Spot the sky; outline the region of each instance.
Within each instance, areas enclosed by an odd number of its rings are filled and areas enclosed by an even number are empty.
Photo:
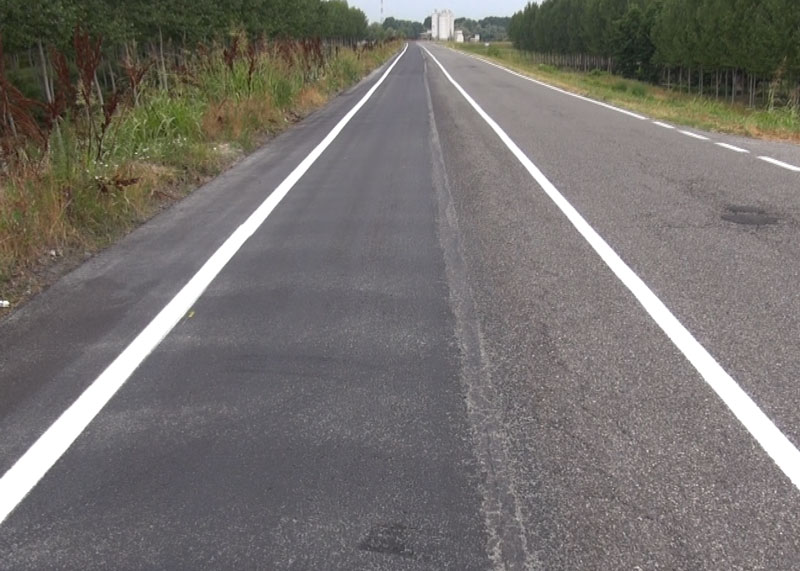
[[[449,9],[455,14],[456,18],[465,17],[475,19],[479,19],[489,16],[510,16],[524,7],[528,0],[384,0],[384,16],[421,22],[435,10]],[[349,0],[349,4],[359,8],[364,11],[371,22],[380,21],[380,0]]]

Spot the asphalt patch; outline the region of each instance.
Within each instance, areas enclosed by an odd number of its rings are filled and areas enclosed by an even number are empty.
[[[740,206],[728,206],[726,211],[722,216],[723,220],[741,225],[760,226],[777,224],[779,218],[758,207]]]
[[[402,524],[394,523],[387,525],[380,525],[373,527],[359,544],[359,549],[383,554],[414,558],[414,552],[409,546],[408,528]]]

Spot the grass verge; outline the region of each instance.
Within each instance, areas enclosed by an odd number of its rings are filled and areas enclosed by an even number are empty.
[[[46,147],[18,140],[14,157],[0,158],[0,300],[10,301],[12,309],[96,252],[105,247],[275,135],[327,103],[330,98],[354,84],[388,60],[399,48],[399,44],[388,44],[369,49],[336,48],[326,59],[305,57],[301,48],[250,50],[242,41],[234,58],[230,48],[217,48],[195,56],[186,68],[171,71],[169,90],[162,89],[155,69],[129,90],[129,102],[107,117],[105,130],[96,126],[104,121],[104,108],[84,103],[65,115],[52,130]],[[9,311],[0,307],[0,315]]]
[[[507,45],[490,45],[451,44],[457,49],[483,57],[518,72],[566,90],[646,115],[650,118],[705,130],[746,136],[762,139],[800,143],[800,114],[797,110],[780,108],[771,111],[764,109],[751,109],[741,105],[711,98],[692,95],[613,75],[597,70],[585,73],[560,69],[547,65],[533,63],[530,56]]]

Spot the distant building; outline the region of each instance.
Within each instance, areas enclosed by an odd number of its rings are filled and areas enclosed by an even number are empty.
[[[456,30],[455,35],[455,39],[456,43],[464,43],[464,34],[462,30]]]
[[[444,10],[442,11],[435,11],[431,17],[431,35],[433,40],[448,41],[455,39],[455,18],[453,12],[449,10]]]
[[[470,43],[480,43],[481,39],[479,34],[475,34],[472,38],[469,39]]]

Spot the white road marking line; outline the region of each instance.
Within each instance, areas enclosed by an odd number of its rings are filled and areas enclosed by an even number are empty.
[[[721,142],[718,142],[714,145],[739,153],[750,153],[750,151],[736,146]]]
[[[764,156],[758,156],[759,159],[791,171],[796,172],[800,172],[800,167],[787,163],[781,161],[770,157]]]
[[[475,55],[449,48],[456,53],[466,56],[502,70],[513,75],[555,91],[616,111],[641,120],[646,120],[647,117],[583,96],[565,90],[548,84],[525,75]],[[795,172],[800,172],[800,168],[790,164],[766,157],[757,157],[763,160]],[[748,150],[723,143],[714,143],[721,147],[741,153],[751,153]],[[709,141],[709,138],[686,130],[679,130],[680,133],[699,140]],[[674,126],[658,121],[652,121],[653,124],[668,129],[675,129]]]
[[[480,57],[455,50],[451,50],[456,53],[467,56],[504,71],[525,80],[569,96],[612,110],[640,120],[646,120],[647,118],[643,116],[627,110],[577,94],[565,90],[543,82],[532,78]]]
[[[690,131],[684,130],[679,130],[678,132],[680,133],[699,140],[707,141],[711,140],[709,138]]]
[[[108,367],[46,431],[0,479],[0,525],[73,443],[133,373],[187,313],[211,283],[249,238],[253,235],[282,200],[326,150],[383,83],[408,49],[407,45],[376,83],[278,187],[268,197],[243,224],[239,226],[180,291]]]
[[[664,332],[736,417],[795,486],[800,488],[800,452],[735,381],[680,322],[665,305],[590,225],[502,129],[450,75],[441,63],[427,49],[423,48],[450,81],[472,107],[483,119],[526,169],[539,185],[617,277],[634,296],[645,310]]]

